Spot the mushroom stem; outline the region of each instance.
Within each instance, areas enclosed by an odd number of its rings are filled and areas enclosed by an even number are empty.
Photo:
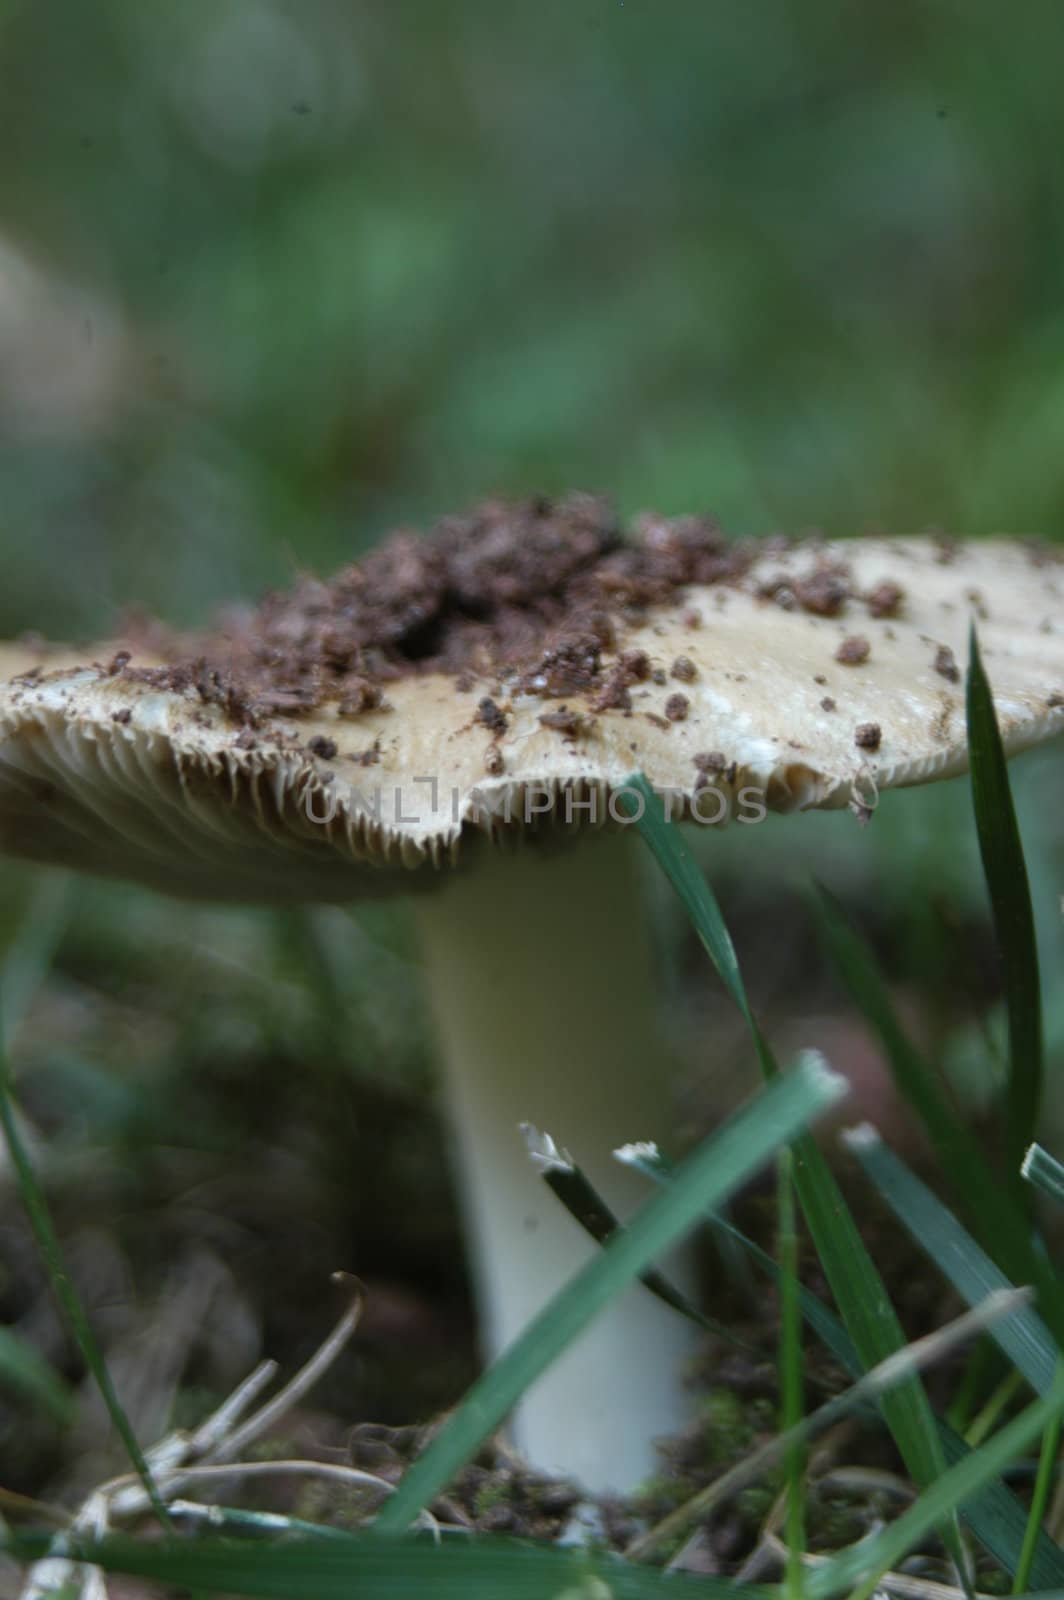
[[[647,1196],[645,1185],[611,1159],[612,1149],[633,1140],[670,1138],[670,1098],[634,840],[623,830],[560,852],[491,853],[440,895],[425,895],[419,908],[424,954],[442,1046],[485,1359],[495,1358],[596,1249],[538,1176],[518,1126],[527,1121],[556,1138],[622,1217]],[[690,1324],[637,1285],[613,1302],[532,1388],[512,1421],[511,1438],[534,1466],[574,1477],[590,1490],[629,1491],[657,1468],[653,1439],[682,1426],[689,1414],[680,1370],[697,1337]]]

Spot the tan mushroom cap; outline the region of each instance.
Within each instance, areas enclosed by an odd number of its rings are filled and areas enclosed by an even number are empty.
[[[558,822],[580,826],[608,824],[607,800],[636,769],[706,822],[734,814],[741,791],[757,790],[770,811],[866,805],[873,791],[951,776],[966,767],[963,670],[974,616],[1007,752],[1037,744],[1064,727],[1064,567],[1055,556],[1004,540],[952,546],[905,537],[767,548],[736,581],[686,589],[635,625],[620,622],[605,664],[627,651],[645,651],[652,675],[629,685],[630,708],[601,709],[601,691],[552,697],[518,688],[518,674],[468,684],[438,672],[415,673],[386,684],[386,704],[350,719],[326,703],[307,715],[266,717],[251,731],[191,690],[160,688],[77,657],[106,663],[113,648],[52,654],[34,646],[0,646],[0,848],[29,857],[142,879],[173,891],[220,898],[340,900],[399,886],[381,867],[431,868],[455,862],[477,835],[497,837]],[[819,615],[792,600],[802,586],[840,564],[850,573],[849,591],[836,615]],[[493,730],[477,714],[486,695],[506,719]]]

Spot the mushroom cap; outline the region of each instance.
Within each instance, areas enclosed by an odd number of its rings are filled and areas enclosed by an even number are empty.
[[[428,659],[384,674],[382,703],[356,711],[325,695],[304,711],[255,710],[134,644],[131,664],[114,655],[115,643],[75,652],[30,643],[0,646],[0,848],[17,855],[139,879],[170,891],[218,899],[348,899],[431,880],[489,840],[615,823],[607,802],[638,769],[676,801],[674,811],[713,824],[760,804],[770,812],[850,806],[866,815],[881,790],[953,776],[967,767],[963,683],[970,622],[975,620],[1007,753],[1039,743],[1064,727],[1064,570],[1057,552],[1018,542],[953,543],[913,537],[745,545],[742,561],[722,564],[719,581],[680,583],[648,605],[615,609],[604,645],[577,638],[595,659],[588,671],[556,649],[573,635],[555,614],[521,662],[474,657],[474,668]],[[570,566],[594,566],[602,554],[581,548]],[[650,544],[673,524],[645,524]]]

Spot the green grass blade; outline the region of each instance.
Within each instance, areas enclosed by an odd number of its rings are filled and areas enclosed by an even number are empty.
[[[872,1128],[860,1127],[846,1135],[847,1144],[871,1182],[912,1237],[971,1307],[995,1290],[1013,1285],[943,1204],[882,1141]],[[1004,1353],[1037,1393],[1046,1395],[1054,1385],[1060,1353],[1049,1329],[1036,1311],[1029,1307],[994,1328],[992,1334]]]
[[[706,1209],[714,1209],[808,1122],[840,1097],[843,1082],[817,1058],[809,1054],[738,1112],[721,1130],[701,1144],[677,1171],[674,1183],[648,1201],[622,1234],[616,1236],[540,1312],[494,1366],[481,1377],[382,1510],[376,1524],[382,1533],[403,1531],[508,1414],[526,1390],[606,1304],[692,1227]]]
[[[61,1250],[43,1193],[38,1183],[20,1132],[11,1095],[9,1067],[0,1024],[0,1130],[7,1145],[19,1191],[54,1294],[69,1323],[86,1364],[98,1387],[116,1431],[161,1523],[166,1527],[169,1521],[146,1460],[115,1390],[108,1368],[64,1263]]]
[[[802,1461],[809,1441],[845,1417],[865,1408],[871,1396],[877,1399],[914,1370],[943,1356],[952,1346],[977,1334],[990,1321],[1012,1315],[1022,1291],[1005,1291],[906,1348],[807,1415],[798,1412],[789,1426],[746,1454],[627,1547],[625,1553],[630,1559],[644,1559],[684,1536],[715,1509],[773,1470],[781,1456],[785,1462],[796,1453]],[[793,1511],[788,1513],[788,1528],[791,1535],[785,1581],[791,1590],[801,1589],[801,1553],[805,1539],[800,1516],[792,1527]]]
[[[1062,1428],[1062,1415],[1058,1414],[1048,1425],[1042,1438],[1037,1475],[1031,1498],[1026,1535],[1019,1565],[1014,1576],[1012,1595],[1021,1595],[1029,1588],[1039,1537],[1049,1504],[1055,1478]]]
[[[728,993],[744,1017],[754,1039],[763,1073],[767,1077],[778,1069],[763,1038],[749,1003],[736,951],[716,897],[702,875],[681,831],[667,820],[661,801],[644,775],[640,773],[628,779],[618,798],[639,828],[642,837],[668,878],[686,910],[693,926]]]
[[[869,1369],[904,1347],[907,1341],[879,1273],[867,1251],[836,1182],[815,1142],[807,1137],[796,1142],[796,1181],[804,1215],[841,1316],[864,1368]],[[934,1415],[921,1380],[915,1377],[882,1398],[882,1412],[910,1474],[922,1489],[935,1482],[942,1473],[945,1462]],[[955,1529],[942,1532],[957,1565],[964,1571],[963,1555]]]
[[[987,1159],[975,1137],[958,1119],[942,1091],[933,1072],[908,1037],[897,1018],[883,975],[866,943],[849,924],[837,901],[819,885],[811,903],[818,930],[853,1000],[880,1040],[898,1088],[925,1125],[942,1167],[962,1203],[979,1241],[1011,1281],[1032,1284],[1038,1291],[1040,1308],[1059,1345],[1064,1348],[1064,1287],[1032,1242],[1029,1223],[1012,1190],[987,1182]]]
[[[830,1564],[806,1579],[809,1600],[822,1600],[854,1588],[854,1600],[872,1594],[880,1576],[901,1560],[949,1514],[955,1512],[976,1490],[999,1477],[1064,1410],[1064,1377],[1059,1379],[1048,1396],[1036,1400],[979,1449],[948,1469],[942,1478],[926,1488],[915,1503],[879,1533],[838,1555]]]
[[[966,701],[972,796],[980,850],[1002,968],[1008,1023],[1009,1053],[1005,1105],[1005,1144],[1010,1173],[1016,1173],[1034,1133],[1043,1094],[1043,1042],[1039,966],[1029,882],[993,700],[981,660],[974,624],[971,631]]]
[[[879,1273],[867,1252],[836,1183],[814,1140],[806,1135],[795,1142],[795,1179],[801,1207],[842,1318],[866,1369],[875,1366],[906,1343]],[[749,1025],[764,1075],[770,1077],[777,1070],[771,1050],[761,1034],[750,1007],[736,953],[718,905],[677,828],[667,820],[660,800],[642,773],[627,780],[626,789],[641,799],[641,807],[630,805],[642,835],[670,879],[724,983]],[[911,1475],[920,1486],[934,1482],[945,1467],[935,1423],[922,1382],[916,1376],[883,1398],[883,1414]],[[946,1535],[959,1566],[964,1564],[957,1530]]]
[[[553,1141],[525,1124],[523,1130],[530,1154],[540,1168],[540,1177],[567,1212],[597,1244],[604,1245],[616,1234],[624,1231],[624,1226],[605,1200],[567,1151],[560,1150]],[[769,1359],[767,1352],[735,1333],[725,1324],[705,1314],[657,1269],[651,1268],[639,1275],[639,1282],[666,1305],[714,1336],[761,1360]]]
[[[780,1283],[780,1397],[781,1427],[794,1441],[784,1452],[783,1470],[787,1496],[785,1539],[787,1554],[785,1588],[794,1598],[802,1594],[802,1554],[805,1548],[805,1474],[808,1452],[804,1441],[797,1436],[804,1419],[802,1320],[799,1277],[799,1245],[791,1151],[782,1151],[777,1161],[778,1223]]]
[[[1040,1189],[1059,1204],[1064,1204],[1064,1166],[1052,1156],[1040,1145],[1036,1143],[1030,1146],[1021,1165],[1021,1177]]]
[[[0,1007],[5,1043],[9,1043],[21,1024],[51,965],[55,951],[67,923],[71,901],[72,878],[68,873],[54,871],[43,875],[19,920],[18,933],[4,954],[0,983]]]
[[[156,1581],[199,1595],[209,1592],[252,1597],[259,1600],[387,1600],[575,1600],[735,1600],[736,1588],[725,1579],[672,1574],[578,1551],[531,1547],[499,1539],[448,1539],[440,1544],[367,1535],[343,1541],[287,1540],[268,1545],[218,1539],[169,1541],[111,1538],[100,1542],[67,1540],[66,1554],[104,1569]],[[54,1542],[54,1536],[13,1540],[5,1548],[21,1561],[40,1559]],[[751,1585],[741,1592],[751,1600],[772,1600],[775,1590]]]
[[[56,1424],[65,1428],[73,1419],[75,1406],[71,1389],[45,1359],[7,1327],[0,1327],[0,1386],[47,1412]]]
[[[1018,1570],[1029,1523],[1025,1509],[1003,1482],[997,1481],[986,1484],[967,1503],[962,1514],[971,1530],[989,1552],[1012,1575]],[[800,1287],[800,1303],[805,1321],[848,1373],[858,1378],[866,1371],[849,1336],[839,1319],[812,1292]],[[1039,1587],[1064,1589],[1064,1555],[1044,1531],[1039,1528],[1032,1577]],[[656,1151],[652,1153],[641,1147],[626,1147],[620,1159],[657,1183],[669,1183],[672,1169],[670,1163]],[[728,1221],[716,1215],[709,1220],[713,1227],[727,1231],[774,1283],[779,1283],[779,1270],[773,1258]],[[964,1440],[945,1422],[937,1420],[938,1437],[946,1463],[952,1466],[972,1453]]]

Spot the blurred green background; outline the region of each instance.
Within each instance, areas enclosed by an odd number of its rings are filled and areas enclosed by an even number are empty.
[[[1064,504],[1064,8],[1033,0],[1018,13],[989,0],[749,0],[179,0],[0,0],[0,632],[99,637],[131,602],[186,624],[226,601],[350,559],[398,522],[426,523],[481,496],[584,488],[612,493],[623,510],[714,511],[729,530],[1059,532]],[[381,1316],[322,1403],[334,1418],[407,1419],[454,1398],[472,1368],[469,1315],[430,1084],[431,1056],[410,932],[401,912],[271,914],[187,909],[117,885],[69,886],[36,871],[4,868],[0,934],[14,953],[2,992],[27,1115],[75,1270],[146,1440],[199,1391],[215,1397],[262,1352],[302,1359],[333,1316],[327,1272],[347,1265],[371,1279]],[[815,868],[857,909],[926,1036],[966,1057],[996,990],[964,784],[888,798],[865,834],[847,817],[800,818],[699,843],[733,919],[759,1005],[790,1041],[862,1049],[814,950],[794,884]],[[722,1023],[704,962],[658,895],[663,973],[694,1126],[719,1110],[721,1061],[743,1049]],[[0,1441],[24,1486],[88,1481],[110,1446],[97,1408],[65,1439],[0,1404]],[[1027,761],[1020,795],[1050,973],[1062,954],[1055,759]],[[75,1379],[79,1374],[20,1224],[0,1232],[0,1315]]]
[[[1064,13],[1034,2],[1017,18],[997,3],[648,0],[186,0],[168,7],[135,0],[6,0],[0,11],[0,514],[10,565],[0,604],[2,626],[99,631],[118,604],[135,599],[185,622],[219,600],[344,560],[394,522],[431,518],[485,494],[583,487],[612,491],[624,509],[713,510],[736,532],[799,527],[1057,531],[1064,478],[1061,138]]]

